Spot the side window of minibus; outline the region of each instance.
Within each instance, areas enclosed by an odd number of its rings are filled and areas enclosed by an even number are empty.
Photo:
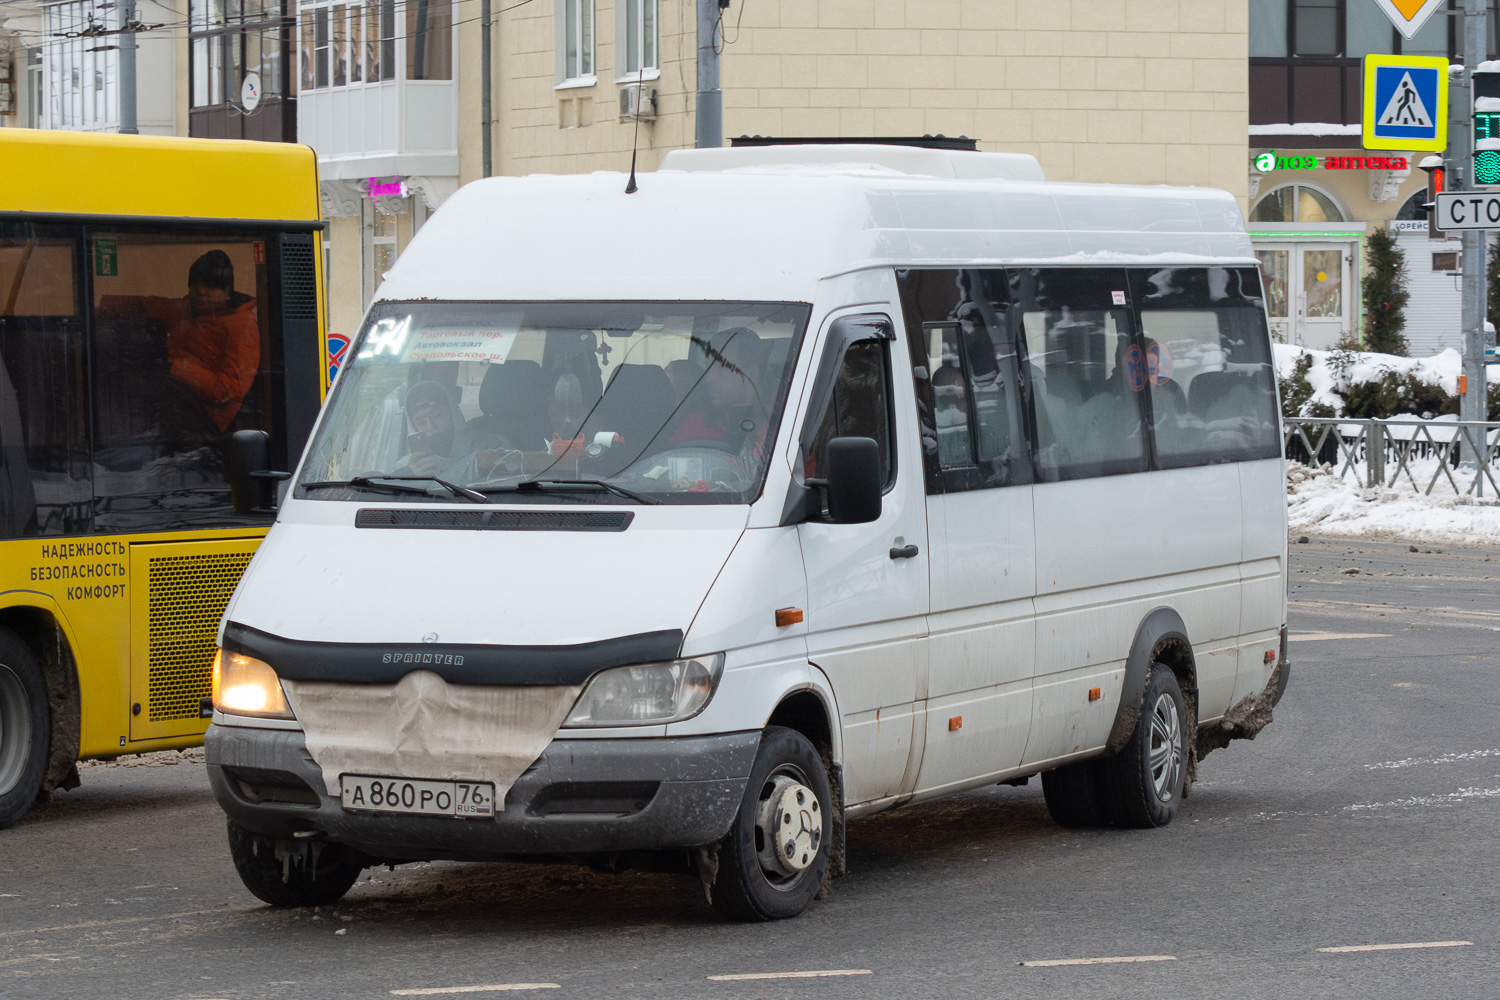
[[[1144,471],[1149,467],[1142,400],[1147,381],[1145,359],[1133,333],[1126,271],[1114,269],[1017,269],[1010,272],[1014,328],[1023,344],[1035,411],[1034,453],[1038,480],[1053,481]]]
[[[892,482],[895,468],[890,398],[890,373],[888,341],[883,339],[862,339],[849,344],[842,357],[829,399],[812,439],[805,462],[804,473],[807,478],[815,478],[825,466],[827,443],[832,437],[853,436],[871,437],[880,446],[882,480],[888,488]]]
[[[927,467],[927,492],[934,493],[1030,483],[1031,471],[1025,432],[1023,389],[1014,337],[1006,318],[1010,306],[1004,271],[914,269],[897,272],[912,353],[912,368]]]
[[[1279,457],[1280,451],[1276,409],[1276,389],[1258,271],[1254,268],[1167,268],[1132,271],[1133,294],[1141,319],[1142,343],[1158,466],[1168,468]]]

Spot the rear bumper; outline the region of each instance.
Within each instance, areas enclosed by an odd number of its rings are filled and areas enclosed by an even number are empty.
[[[345,811],[337,799],[327,794],[321,770],[308,753],[302,732],[213,725],[204,738],[209,779],[220,806],[239,826],[280,839],[311,830],[328,840],[348,844],[377,859],[424,860],[441,858],[482,860],[527,855],[571,855],[700,847],[718,841],[728,830],[740,804],[760,740],[759,731],[701,737],[554,741],[510,789],[494,819],[459,819]]]

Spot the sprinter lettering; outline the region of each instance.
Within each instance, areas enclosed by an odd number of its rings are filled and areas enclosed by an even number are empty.
[[[394,653],[387,653],[382,656],[381,663],[400,663],[446,665],[463,665],[464,657],[460,654],[422,653],[418,652]]]

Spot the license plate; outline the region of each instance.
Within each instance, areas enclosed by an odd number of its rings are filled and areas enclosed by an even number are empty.
[[[344,809],[351,811],[369,811],[488,819],[494,816],[494,784],[487,782],[438,781],[356,775],[341,775],[341,802]]]

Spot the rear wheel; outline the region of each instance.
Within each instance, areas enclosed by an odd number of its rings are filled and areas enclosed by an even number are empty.
[[[796,917],[810,904],[822,883],[830,855],[831,792],[827,774],[818,751],[805,737],[793,730],[774,726],[766,728],[739,810],[721,849],[720,864],[711,893],[715,906],[732,917],[750,922]]]
[[[228,835],[230,851],[235,867],[247,889],[260,900],[276,907],[301,907],[330,904],[342,898],[357,879],[363,868],[358,855],[342,845],[308,841],[282,841],[251,832],[229,820]]]
[[[1113,757],[1100,762],[1106,771],[1103,786],[1107,793],[1107,808],[1114,823],[1120,826],[1143,828],[1166,826],[1175,816],[1183,796],[1187,757],[1187,714],[1184,698],[1173,670],[1157,661],[1152,666],[1136,727],[1129,742]]]
[[[0,629],[0,829],[7,828],[19,820],[37,799],[45,775],[50,737],[50,713],[44,679],[31,651],[19,637],[7,630]]]

